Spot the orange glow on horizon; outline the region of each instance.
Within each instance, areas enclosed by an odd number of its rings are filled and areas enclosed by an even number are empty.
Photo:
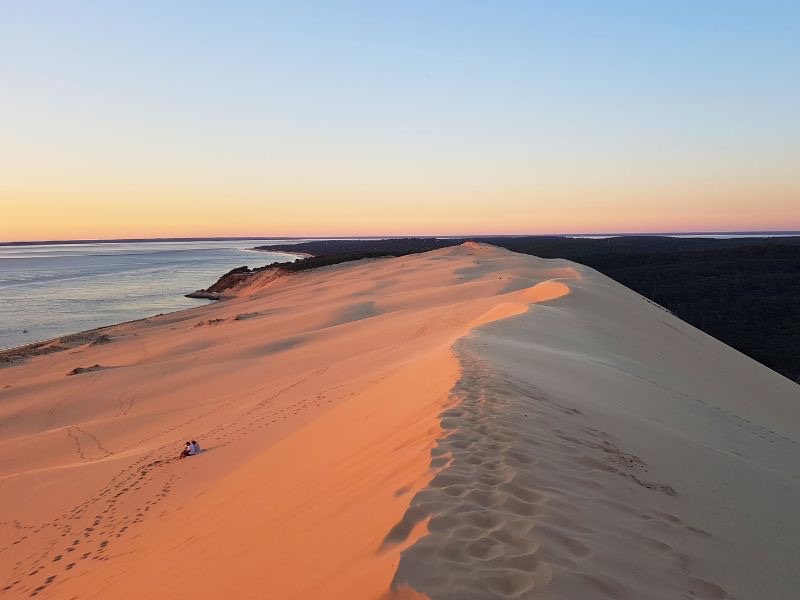
[[[4,217],[0,224],[0,241],[145,238],[160,237],[345,237],[374,236],[564,234],[723,231],[800,231],[800,216],[792,199],[800,195],[778,190],[769,195],[771,202],[760,202],[758,190],[723,190],[719,193],[662,189],[657,193],[632,190],[614,195],[612,190],[539,189],[523,192],[499,188],[497,193],[475,189],[455,189],[394,191],[390,194],[360,190],[352,192],[334,190],[328,195],[307,190],[242,194],[240,190],[210,190],[203,192],[177,190],[173,196],[146,190],[111,190],[95,194],[49,190],[45,194],[0,190]]]

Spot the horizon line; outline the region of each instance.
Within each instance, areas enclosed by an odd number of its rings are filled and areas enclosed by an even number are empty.
[[[92,238],[76,239],[30,240],[0,241],[0,246],[48,245],[103,243],[129,243],[201,241],[275,240],[321,240],[372,239],[435,238],[441,239],[515,237],[592,237],[596,236],[619,237],[695,235],[742,235],[755,236],[762,235],[776,237],[784,235],[800,235],[800,230],[750,230],[718,231],[702,230],[700,231],[638,232],[590,232],[550,233],[518,233],[440,234],[417,235],[413,234],[387,235],[365,235],[315,236],[292,235],[286,236],[199,236],[177,237]]]

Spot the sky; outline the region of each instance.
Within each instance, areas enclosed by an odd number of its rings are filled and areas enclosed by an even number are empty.
[[[755,1],[367,2],[115,2],[8,0],[0,26],[0,241],[175,236],[316,236],[800,230],[800,2]]]

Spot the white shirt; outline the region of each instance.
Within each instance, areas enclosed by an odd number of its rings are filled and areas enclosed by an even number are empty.
[[[194,454],[200,453],[201,449],[198,443],[195,442],[195,443],[191,445]]]
[[[191,444],[187,444],[186,447],[186,451],[188,455],[192,455],[196,454],[196,452],[195,448]]]

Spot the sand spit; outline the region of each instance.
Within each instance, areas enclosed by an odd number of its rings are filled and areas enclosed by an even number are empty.
[[[224,302],[105,329],[111,344],[83,344],[0,370],[0,597],[19,598],[237,598],[399,600],[493,598],[788,598],[799,582],[793,568],[800,532],[791,512],[798,500],[797,448],[800,399],[797,386],[679,321],[625,288],[580,265],[520,255],[483,245],[469,244],[419,255],[357,262],[279,277],[255,276]],[[176,460],[185,440],[197,438],[206,449],[199,456]],[[88,365],[103,365],[70,378],[64,374]]]

